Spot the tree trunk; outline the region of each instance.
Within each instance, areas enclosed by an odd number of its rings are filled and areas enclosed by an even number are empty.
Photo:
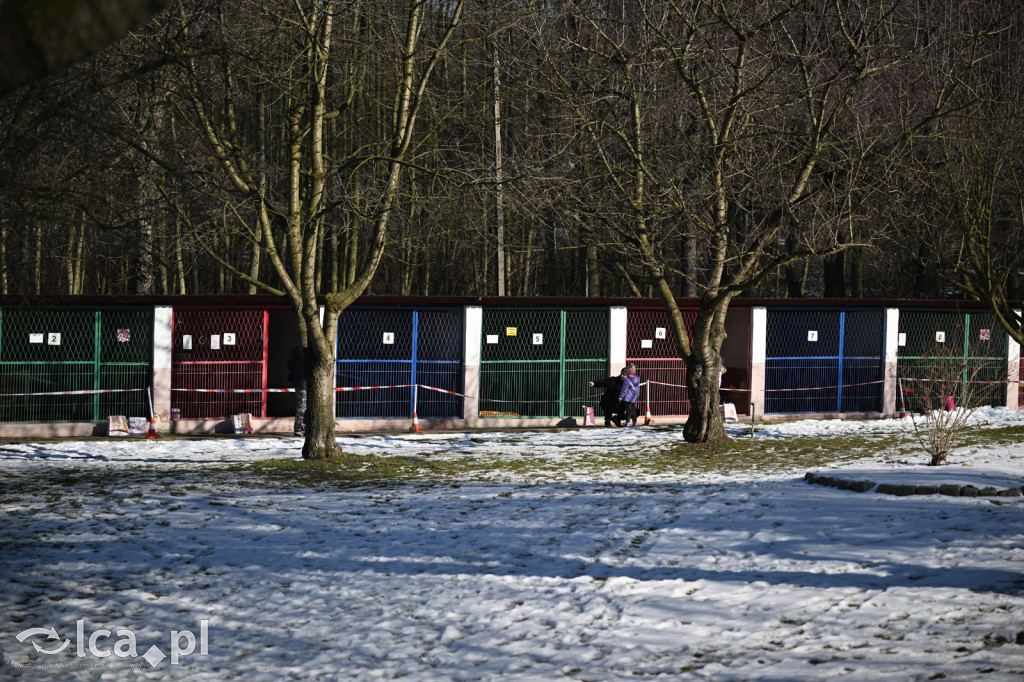
[[[686,298],[696,298],[698,294],[696,279],[697,269],[697,257],[696,238],[692,235],[687,235],[683,240],[684,262],[684,267],[683,296]]]
[[[558,268],[557,235],[556,229],[553,222],[547,235],[548,236],[547,253],[547,281],[545,295],[550,296],[558,296]]]
[[[307,407],[305,414],[305,439],[302,452],[304,459],[317,460],[340,456],[342,452],[336,441],[334,413],[335,396],[334,385],[334,372],[335,366],[333,354],[322,352],[321,344],[313,342],[303,349],[303,366],[306,377]],[[312,324],[320,324],[317,318]]]
[[[833,256],[830,256],[823,259],[823,271],[824,293],[825,298],[846,298],[846,264],[845,253],[840,253]]]
[[[587,297],[596,297],[600,295],[600,277],[598,257],[598,250],[596,245],[587,245],[586,250],[586,291],[585,293]]]
[[[0,294],[8,295],[8,273],[7,250],[8,228],[8,222],[6,218],[0,218]]]
[[[175,221],[175,237],[174,254],[175,268],[177,287],[177,293],[183,295],[187,294],[186,279],[186,273],[182,245],[183,238],[181,230],[181,220],[176,212]]]
[[[41,283],[42,273],[42,225],[38,225],[36,231],[35,238],[34,259],[34,269],[35,273],[34,282],[34,289],[36,296],[42,293]]]
[[[69,239],[65,264],[67,284],[67,295],[73,295],[76,293],[74,289],[75,285],[74,257],[75,251],[75,243],[76,229],[69,230]]]
[[[708,358],[699,358],[697,352],[687,362],[687,376],[686,381],[688,390],[690,407],[687,421],[684,427],[684,439],[690,443],[713,442],[728,440],[720,410],[720,396],[718,386],[718,379],[721,363],[720,354],[710,353]]]
[[[534,237],[536,229],[536,218],[530,220],[523,255],[518,259],[521,264],[519,275],[520,285],[520,296],[526,296],[530,290],[531,282],[534,272],[534,259],[533,255],[534,245]]]
[[[497,296],[502,297],[506,296],[507,276],[505,233],[505,201],[503,181],[501,113],[501,77],[499,50],[497,36],[493,34],[494,21],[492,17],[492,34],[491,38],[492,56],[493,118],[494,149],[495,206],[497,250]]]
[[[850,296],[855,299],[860,299],[864,297],[863,263],[864,263],[865,249],[860,247],[856,247],[848,250],[848,272],[850,292]]]
[[[804,298],[808,268],[808,264],[806,260],[802,260],[785,267],[786,296],[789,298]],[[797,248],[795,240],[791,237],[787,239],[786,248],[788,254],[792,254]]]
[[[719,379],[721,366],[721,347],[726,337],[724,322],[730,299],[721,297],[714,299],[702,299],[697,320],[693,330],[690,356],[686,358],[687,370],[686,380],[690,405],[688,419],[684,429],[684,437],[687,442],[716,442],[728,439],[720,411]]]

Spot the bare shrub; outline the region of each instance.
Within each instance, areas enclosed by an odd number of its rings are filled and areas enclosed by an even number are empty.
[[[938,466],[944,464],[966,428],[971,415],[984,403],[984,384],[978,381],[980,373],[979,368],[937,343],[929,362],[931,378],[914,380],[915,394],[922,413],[917,415],[910,414],[917,440],[926,453],[930,455],[929,466]]]

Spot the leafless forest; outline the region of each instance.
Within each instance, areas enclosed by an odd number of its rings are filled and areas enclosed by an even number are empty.
[[[282,285],[270,262],[298,244],[315,251],[313,285],[322,294],[350,285],[375,253],[376,223],[388,207],[380,264],[366,291],[379,294],[620,296],[655,295],[662,277],[677,296],[701,296],[706,286],[731,286],[739,296],[968,297],[973,270],[1003,267],[1009,300],[1021,300],[1022,36],[1017,3],[1000,1],[700,2],[427,2],[417,27],[422,50],[436,49],[456,9],[463,12],[423,90],[392,206],[387,206],[402,52],[412,2],[281,3],[258,0],[186,0],[153,18],[93,57],[7,94],[1,102],[0,290],[14,294],[243,293]],[[292,244],[284,236],[293,220],[318,225],[312,238]],[[279,236],[273,245],[260,224]]]

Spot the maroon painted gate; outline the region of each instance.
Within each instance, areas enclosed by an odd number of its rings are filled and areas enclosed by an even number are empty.
[[[689,410],[685,361],[680,357],[670,325],[667,312],[663,309],[638,309],[630,308],[627,312],[627,328],[626,361],[634,364],[642,381],[659,382],[650,384],[650,408],[653,415],[686,415]],[[690,330],[696,319],[697,310],[681,310],[686,328]],[[643,387],[639,404],[642,409],[647,405],[647,387]]]
[[[248,413],[256,417],[266,417],[268,311],[264,309],[207,309],[201,310],[175,309],[173,319],[173,361],[171,406],[173,418],[190,419],[222,419],[234,414]],[[201,392],[194,389],[219,389],[231,392]]]

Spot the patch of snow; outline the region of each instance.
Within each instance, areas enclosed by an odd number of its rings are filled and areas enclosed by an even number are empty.
[[[65,665],[53,679],[287,680],[400,678],[418,680],[544,679],[831,680],[1023,679],[1024,647],[1017,643],[1024,606],[1024,501],[1020,498],[897,497],[807,485],[798,471],[728,474],[646,473],[629,468],[589,471],[584,458],[605,450],[656,451],[681,440],[681,427],[516,433],[442,433],[338,437],[343,450],[396,457],[514,459],[551,464],[553,470],[508,474],[504,480],[423,482],[342,488],[289,486],[222,471],[219,465],[300,456],[301,440],[260,438],[7,444],[0,448],[2,530],[0,548],[0,678],[37,679],[40,672],[25,665]],[[976,485],[1020,486],[1024,477],[1024,443],[960,447],[945,467],[921,467],[884,453],[831,470],[893,483],[931,477]],[[792,439],[808,437],[913,435],[908,419],[869,421],[838,420],[759,424],[756,437],[785,448]],[[112,650],[120,628],[136,633],[138,658],[97,657],[74,641],[60,655],[39,654],[31,644],[56,648],[44,635],[15,639],[29,628],[55,628],[62,639],[75,639],[79,619],[86,637],[103,629],[96,647]],[[170,661],[172,631],[199,634],[201,621],[208,620],[208,648]],[[1024,424],[1024,412],[986,408],[973,415],[974,423],[991,427]],[[153,667],[141,657],[154,645],[168,657]],[[134,671],[103,667],[114,661],[139,664]],[[749,437],[749,427],[730,425],[734,437]]]

